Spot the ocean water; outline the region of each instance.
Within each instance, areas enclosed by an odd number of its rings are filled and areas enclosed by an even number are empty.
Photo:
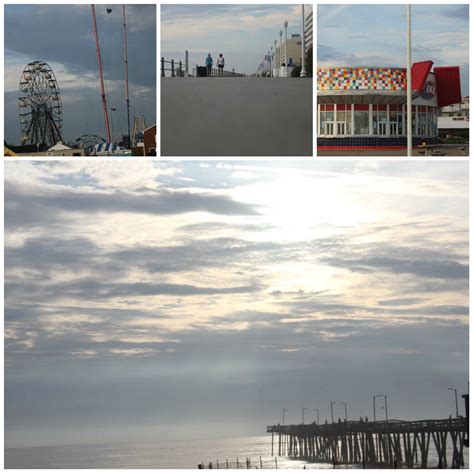
[[[265,469],[275,468],[275,462],[271,455],[271,436],[266,436],[207,440],[191,440],[82,445],[10,448],[5,448],[5,468],[42,469],[60,468],[65,469],[119,468],[170,469],[196,469],[199,463],[203,463],[207,466],[210,461],[215,467],[217,462],[225,466],[228,459],[230,467],[235,468],[238,459],[241,468],[245,468],[245,458],[250,458],[252,468],[260,468],[260,456]],[[283,458],[277,460],[277,469],[326,468],[333,468],[332,464],[313,464],[302,461]],[[433,448],[430,456],[429,466],[436,467],[437,459]],[[468,450],[465,449],[465,467],[468,467]],[[342,465],[338,468],[362,467]]]

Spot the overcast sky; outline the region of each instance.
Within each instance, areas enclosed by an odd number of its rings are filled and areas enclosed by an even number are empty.
[[[389,394],[389,417],[399,419],[441,418],[454,414],[452,386],[467,392],[468,366],[468,164],[464,162],[379,162],[205,163],[97,162],[9,162],[5,164],[5,437],[7,446],[60,444],[116,440],[213,438],[221,436],[265,434],[266,425],[280,421],[282,407],[288,408],[287,422],[300,422],[301,407],[319,408],[322,421],[330,418],[329,401],[347,401],[350,419],[372,415],[372,394]],[[343,416],[343,406],[336,405],[335,417]]]
[[[21,134],[17,103],[19,83],[22,71],[30,61],[45,60],[53,70],[59,86],[63,108],[63,130],[66,141],[74,140],[82,134],[92,133],[105,137],[95,45],[92,29],[91,5],[5,5],[5,138],[9,143],[20,144]],[[145,115],[147,125],[156,122],[156,5],[127,5],[130,100],[132,127],[134,115]],[[96,5],[96,12],[108,104],[118,111],[111,112],[115,135],[119,136],[127,131],[124,81],[122,5],[108,5],[113,11],[107,15],[104,5]]]
[[[288,38],[293,34],[302,34],[301,5],[233,5],[217,4],[215,5],[161,5],[161,51],[165,59],[184,60],[185,49],[189,51],[191,65],[203,65],[207,54],[211,53],[215,60],[221,52],[226,60],[226,69],[249,74],[255,73],[264,57],[276,39],[278,47],[280,42],[279,31],[284,30],[283,21],[288,20]]]
[[[317,25],[318,57],[318,66],[367,66],[386,67],[391,66],[406,67],[406,5],[353,5],[347,4],[333,5],[323,4],[318,6]],[[447,4],[445,5],[412,5],[412,61],[432,60],[435,66],[461,66],[462,95],[469,95],[469,4]]]

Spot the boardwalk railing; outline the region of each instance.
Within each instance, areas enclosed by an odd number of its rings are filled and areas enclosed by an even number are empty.
[[[231,71],[223,70],[221,74],[218,68],[211,68],[211,77],[244,77],[245,75],[246,74],[237,73],[233,70]],[[198,75],[196,70],[198,66],[193,67],[193,74],[196,78]]]
[[[161,77],[165,77],[168,71],[170,77],[185,77],[186,73],[185,66],[181,60],[178,61],[173,59],[169,60],[169,61],[162,57],[161,60]]]
[[[161,77],[189,77],[191,76],[198,77],[197,68],[202,67],[205,71],[205,67],[194,65],[191,75],[189,72],[189,55],[188,51],[185,51],[185,61],[175,59],[167,60],[163,57],[161,59]],[[224,70],[222,72],[217,68],[211,68],[211,76],[216,77],[244,77],[245,74],[238,73],[234,70],[230,71]]]
[[[254,462],[249,458],[242,459],[236,458],[231,460],[227,459],[224,461],[215,460],[217,461],[209,461],[206,463],[202,463],[198,465],[198,469],[278,469],[278,461],[276,457],[270,460],[262,460],[261,455],[258,460]]]
[[[461,417],[456,419],[408,421],[394,420],[369,422],[359,421],[349,421],[319,425],[315,424],[299,425],[275,425],[267,427],[267,432],[272,434],[272,457],[274,449],[274,435],[278,434],[278,455],[309,460],[313,462],[330,462],[334,464],[358,464],[404,466],[411,468],[419,465],[423,468],[428,467],[428,455],[431,438],[435,446],[439,467],[444,468],[448,467],[447,453],[448,447],[452,450],[451,467],[456,468],[464,466],[463,450],[468,431],[468,420]]]

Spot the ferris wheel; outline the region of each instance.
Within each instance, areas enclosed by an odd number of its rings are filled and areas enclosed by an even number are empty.
[[[44,145],[51,146],[55,145],[58,141],[62,141],[62,110],[59,87],[53,71],[47,63],[43,61],[35,61],[26,65],[21,76],[19,87],[19,97],[18,101],[20,122],[22,133],[22,144]]]

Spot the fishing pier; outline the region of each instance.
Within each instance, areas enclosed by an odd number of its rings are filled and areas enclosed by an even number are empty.
[[[272,457],[277,449],[278,455],[313,462],[322,462],[335,464],[359,464],[363,466],[416,467],[427,468],[431,441],[436,451],[439,468],[461,468],[465,465],[463,451],[468,435],[468,420],[462,417],[445,419],[412,421],[389,420],[385,421],[344,421],[328,424],[273,425],[267,427],[267,433],[272,433]]]

